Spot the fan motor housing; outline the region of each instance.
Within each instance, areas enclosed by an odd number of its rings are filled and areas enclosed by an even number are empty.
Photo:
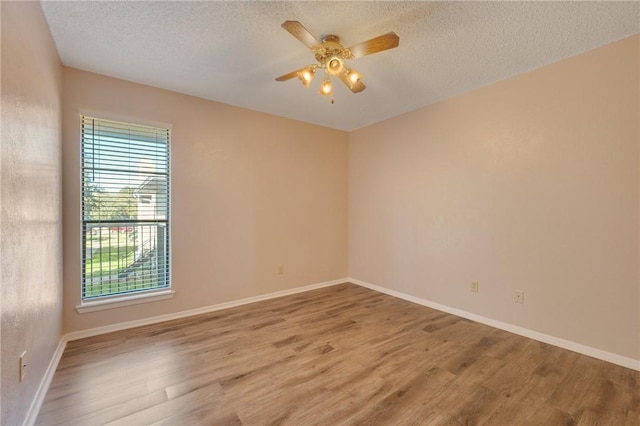
[[[347,49],[343,47],[338,36],[334,35],[325,35],[322,39],[322,44],[323,48],[314,51],[316,60],[322,65],[325,66],[328,72],[334,75],[340,74],[344,68],[344,60],[352,58],[351,52]]]

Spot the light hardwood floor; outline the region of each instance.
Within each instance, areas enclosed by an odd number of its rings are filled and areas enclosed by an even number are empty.
[[[65,351],[38,418],[38,425],[318,425],[466,425],[470,424],[503,425],[640,425],[640,373],[369,290],[352,284],[345,284],[221,311],[70,342]]]

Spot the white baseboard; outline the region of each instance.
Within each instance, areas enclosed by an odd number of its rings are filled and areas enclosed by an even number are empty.
[[[564,339],[535,331],[471,313],[434,302],[382,287],[360,280],[349,278],[349,282],[395,297],[474,321],[529,338],[592,357],[628,368],[640,371],[640,360],[633,359]]]
[[[173,320],[216,311],[285,296],[331,286],[348,282],[348,279],[344,278],[280,291],[265,294],[222,303],[184,311],[163,315],[148,318],[120,323],[84,330],[69,333],[65,335],[66,341],[71,341],[79,339],[142,326]]]
[[[34,425],[43,403],[47,392],[49,388],[62,355],[66,346],[66,340],[64,336],[62,336],[46,370],[30,406],[23,424],[25,426],[30,426]]]

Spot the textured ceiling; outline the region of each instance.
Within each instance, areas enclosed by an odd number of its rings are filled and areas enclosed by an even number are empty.
[[[175,2],[43,1],[42,6],[63,63],[68,66],[264,112],[343,130],[353,130],[609,43],[640,32],[640,2],[248,2]],[[398,48],[350,61],[349,65],[361,72],[367,89],[359,94],[352,94],[338,82],[334,86],[335,105],[318,95],[319,77],[308,90],[296,79],[285,82],[274,82],[275,77],[314,62],[313,53],[279,26],[284,20],[298,20],[318,38],[325,34],[338,34],[346,47],[393,30],[401,37]]]

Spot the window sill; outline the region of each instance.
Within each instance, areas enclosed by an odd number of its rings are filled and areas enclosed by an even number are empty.
[[[173,297],[176,291],[168,290],[161,291],[124,296],[114,298],[99,300],[85,302],[75,307],[77,312],[81,314],[98,311],[123,307],[140,304],[154,302],[168,299]]]

